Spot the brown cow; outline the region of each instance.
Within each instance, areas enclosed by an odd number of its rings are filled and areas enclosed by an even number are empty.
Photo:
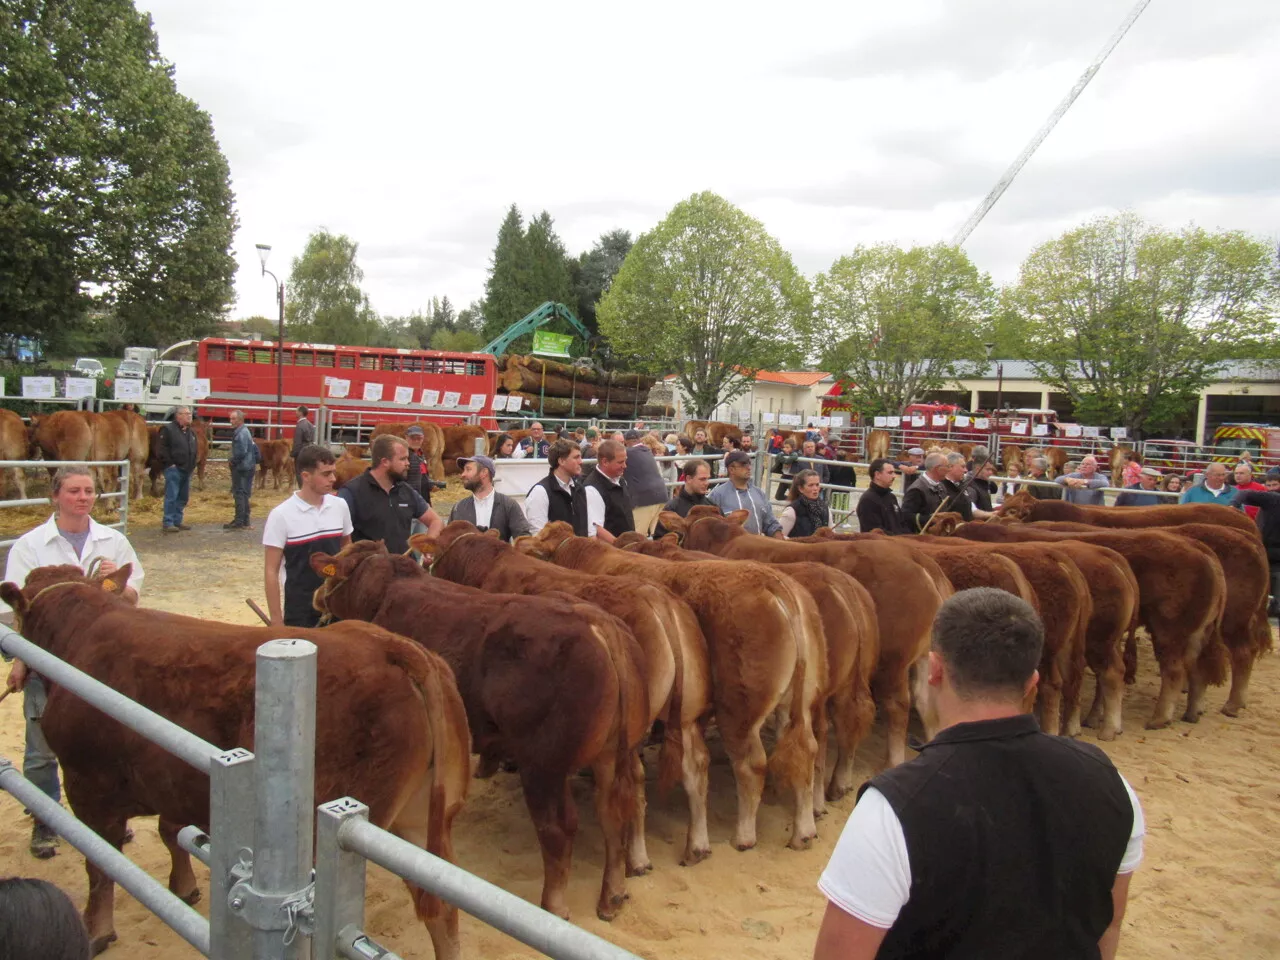
[[[537,832],[544,863],[543,908],[564,918],[568,915],[567,886],[577,819],[568,779],[585,767],[594,771],[597,810],[605,840],[604,876],[596,913],[603,919],[613,919],[625,899],[625,839],[644,783],[638,749],[647,731],[648,703],[643,677],[643,655],[627,627],[595,606],[558,593],[540,597],[487,593],[430,576],[410,557],[388,554],[381,542],[360,541],[347,546],[335,557],[313,553],[311,566],[326,580],[316,592],[316,607],[343,620],[360,618],[404,634],[444,657],[457,678],[472,735],[472,752],[480,754],[479,776],[491,776],[502,759],[516,760],[525,799]],[[649,868],[645,863],[631,865],[637,873]]]
[[[1243,512],[1219,504],[1171,504],[1166,506],[1114,508],[1078,505],[1058,500],[1038,500],[1022,491],[1004,500],[1003,518],[1028,522],[1057,521],[1087,524],[1097,527],[1123,529],[1176,526],[1192,523],[1206,523],[1229,527],[1260,537],[1257,526]]]
[[[410,538],[434,576],[494,593],[537,595],[556,590],[593,602],[623,621],[632,631],[645,654],[651,724],[660,719],[665,727],[660,765],[662,790],[679,777],[685,787],[690,809],[690,825],[682,865],[696,864],[710,854],[706,799],[709,755],[702,732],[711,709],[711,677],[705,638],[690,607],[663,587],[632,577],[598,576],[562,568],[516,552],[494,532],[482,537],[476,527],[462,520],[448,524],[436,540],[420,534]],[[645,863],[642,807],[633,836],[632,863]]]
[[[33,414],[30,419],[32,444],[32,451],[38,450],[46,461],[86,461],[93,460],[94,440],[92,427],[81,411],[60,410],[48,415]],[[48,467],[50,483],[57,468]]]
[[[351,794],[370,806],[370,820],[452,862],[451,822],[463,803],[469,781],[468,732],[462,701],[446,663],[404,639],[367,624],[339,623],[322,630],[230,625],[132,606],[118,596],[132,569],[127,565],[94,584],[75,566],[47,567],[32,571],[22,591],[13,583],[0,584],[0,596],[13,607],[26,637],[49,652],[222,749],[254,747],[255,649],[270,639],[301,638],[317,645],[315,804]],[[159,815],[159,831],[172,859],[169,889],[191,904],[200,896],[189,855],[176,843],[177,832],[188,823],[209,829],[209,786],[206,774],[163,751],[55,684],[40,725],[61,764],[68,801],[77,817],[119,849],[130,817]],[[409,887],[419,917],[427,924],[438,959],[459,957],[457,910],[420,889]],[[96,952],[116,939],[112,910],[114,883],[88,860],[89,895],[84,918]]]
[[[904,544],[893,541],[885,543],[838,542],[805,544],[748,534],[742,526],[748,512],[736,511],[723,518],[716,507],[694,507],[684,523],[675,513],[664,511],[659,520],[669,529],[685,528],[684,547],[734,559],[752,559],[777,563],[820,562],[844,571],[864,586],[875,602],[880,637],[880,652],[872,682],[872,694],[885,713],[888,722],[887,753],[891,766],[904,762],[911,693],[910,670],[928,651],[933,620],[939,606],[953,591],[935,561],[919,556]]]
[[[444,445],[443,452],[443,475],[454,475],[460,472],[457,463],[457,459],[474,456],[475,451],[475,440],[482,440],[488,443],[487,434],[482,427],[468,424],[458,424],[443,428]]]
[[[150,437],[147,425],[142,416],[130,410],[122,409],[113,409],[102,414],[102,416],[119,420],[124,424],[128,439],[128,458],[130,462],[130,499],[140,499],[143,492],[143,472],[146,467],[150,452]]]
[[[290,455],[291,441],[283,439],[267,440],[256,438],[253,441],[259,452],[259,464],[257,482],[257,489],[264,490],[267,476],[269,472],[273,479],[273,489],[279,490],[282,474],[285,478],[286,490],[292,486],[293,472],[289,467],[292,459]]]
[[[879,653],[879,634],[874,602],[865,588],[850,576],[823,564],[793,564],[785,569],[811,597],[822,619],[827,655],[827,687],[821,694],[836,732],[837,758],[829,774],[826,769],[827,719],[820,713],[813,719],[818,748],[815,788],[824,787],[824,796],[815,796],[815,813],[824,812],[823,799],[838,800],[854,787],[853,766],[857,747],[870,728],[876,712],[869,685]],[[674,532],[655,542],[633,532],[618,538],[613,545],[647,555],[680,562],[720,559],[712,554],[682,549]]]
[[[793,829],[790,846],[804,849],[816,835],[814,816],[814,777],[817,747],[811,719],[827,672],[821,622],[795,581],[762,564],[729,564],[721,561],[677,564],[618,550],[594,538],[577,538],[565,522],[548,523],[535,537],[517,539],[516,549],[566,567],[603,574],[634,575],[666,586],[690,605],[702,626],[711,659],[716,723],[734,768],[738,797],[738,817],[733,844],[742,851],[756,844],[756,819],[768,767],[788,792],[793,804]],[[785,720],[767,764],[760,729],[773,715]]]
[[[336,476],[334,487],[334,492],[369,469],[372,461],[353,458],[344,453],[342,456],[338,457],[335,464]]]
[[[874,459],[888,457],[890,441],[890,431],[883,429],[872,429],[867,433],[865,454],[868,463]]]
[[[720,421],[690,420],[685,423],[681,432],[686,436],[693,438],[696,432],[701,429],[706,433],[709,443],[717,448],[721,446],[724,437],[728,436],[737,441],[741,441],[743,435],[741,430],[737,425]]]
[[[370,436],[370,442],[379,435],[390,434],[404,438],[407,430],[411,426],[418,426],[425,432],[420,454],[427,463],[430,476],[437,480],[443,480],[446,474],[446,465],[443,461],[446,451],[445,431],[439,425],[431,421],[424,420],[413,422],[393,422],[376,424]],[[362,452],[347,451],[353,455],[362,458],[368,456],[367,448]],[[471,456],[470,451],[458,456]]]
[[[1161,690],[1147,729],[1159,729],[1172,724],[1176,701],[1186,683],[1188,699],[1184,720],[1195,723],[1201,716],[1206,685],[1225,683],[1227,657],[1220,628],[1226,600],[1226,586],[1222,567],[1210,549],[1195,541],[1155,530],[1106,530],[1095,533],[1056,532],[1025,524],[992,524],[966,523],[957,531],[958,537],[989,542],[1032,541],[1056,543],[1072,540],[1108,547],[1124,556],[1139,585],[1139,619],[1151,636],[1161,674]]]
[[[93,436],[92,461],[116,461],[129,459],[132,445],[132,425],[125,419],[87,411],[76,411],[89,425]],[[97,476],[98,493],[117,492],[119,488],[119,470],[115,467],[106,466],[93,468]],[[117,497],[108,501],[112,510],[119,510],[120,501]]]
[[[6,409],[0,409],[0,460],[26,460],[30,458],[31,442],[26,425],[18,414]],[[12,468],[10,474],[17,490],[19,499],[26,499],[26,476],[24,468]]]

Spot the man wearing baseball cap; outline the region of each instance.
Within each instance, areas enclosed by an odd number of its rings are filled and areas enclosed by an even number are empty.
[[[494,489],[496,468],[493,460],[483,454],[467,458],[457,458],[463,485],[472,495],[453,505],[448,521],[464,520],[478,527],[482,531],[497,530],[502,540],[509,542],[520,536],[531,535],[531,527],[518,502]]]
[[[749,532],[784,539],[780,521],[774,516],[764,492],[751,483],[751,456],[743,452],[735,450],[728,453],[724,459],[728,480],[712,489],[709,499],[726,515],[738,509],[749,510],[749,516],[744,526]]]

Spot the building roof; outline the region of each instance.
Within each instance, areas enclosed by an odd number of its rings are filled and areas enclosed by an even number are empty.
[[[1280,379],[1280,362],[1271,361],[1229,360],[1221,363],[1215,372],[1220,381],[1240,380],[1254,382],[1267,382]],[[1004,380],[1041,380],[1032,362],[1024,360],[993,360],[987,363],[975,365],[968,373],[962,373],[959,379],[972,379],[995,380],[997,376],[997,364],[1003,364]]]
[[[752,379],[756,382],[777,384],[798,387],[809,387],[831,379],[832,375],[826,372],[806,371],[758,371]],[[675,381],[679,376],[675,374],[665,376],[664,381]],[[748,376],[747,371],[737,368],[739,373]]]

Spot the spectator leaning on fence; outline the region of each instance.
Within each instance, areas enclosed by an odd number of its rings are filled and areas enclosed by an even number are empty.
[[[197,464],[197,439],[191,427],[192,415],[189,407],[178,406],[172,419],[159,428],[157,444],[157,456],[163,468],[165,481],[164,492],[162,533],[175,533],[181,530],[191,530],[190,526],[183,523],[185,508],[189,499],[191,475]]]
[[[1193,503],[1215,503],[1228,506],[1232,504],[1233,491],[1226,483],[1227,469],[1224,464],[1215,462],[1207,466],[1202,482],[1191,487],[1182,494],[1180,502],[1184,504]]]
[[[543,424],[535,421],[530,426],[528,435],[519,442],[513,454],[514,458],[524,458],[541,459],[547,457],[550,445],[550,441],[545,437]]]
[[[726,455],[724,463],[728,479],[714,488],[708,498],[726,515],[737,510],[748,510],[748,517],[743,527],[750,532],[783,539],[781,524],[773,514],[764,492],[751,483],[751,456],[741,451],[735,451]]]
[[[1157,506],[1173,502],[1170,498],[1163,497],[1154,492],[1158,488],[1162,475],[1160,471],[1152,467],[1140,467],[1138,482],[1128,486],[1116,497],[1115,507],[1134,507]]]
[[[643,441],[640,431],[632,429],[623,434],[626,451],[626,464],[623,476],[631,499],[634,529],[646,536],[650,534],[657,521],[658,515],[669,496],[668,489],[660,467],[652,451]]]
[[[73,565],[87,573],[108,574],[132,564],[131,576],[121,596],[136,604],[144,577],[144,570],[127,538],[117,530],[99,524],[90,516],[96,497],[93,477],[88,467],[76,465],[60,467],[54,475],[51,492],[54,511],[47,521],[19,538],[8,552],[4,580],[24,587],[29,573],[42,566]],[[26,721],[26,746],[22,773],[53,800],[61,800],[56,758],[45,740],[39,724],[46,701],[46,687],[41,676],[29,672],[24,662],[15,659],[7,680],[7,690],[24,691],[24,717]],[[42,859],[55,855],[56,837],[51,828],[34,823],[29,852]]]
[[[886,458],[877,458],[869,465],[870,483],[866,492],[858,499],[856,512],[860,532],[881,530],[890,535],[907,534],[910,530],[892,488],[896,474],[895,464]]]
[[[1071,472],[1057,478],[1057,483],[1064,488],[1063,499],[1069,502],[1081,505],[1101,506],[1105,504],[1103,488],[1109,486],[1109,478],[1104,474],[1099,472],[1097,459],[1091,454],[1081,460],[1078,472]]]
[[[1051,485],[1031,484],[1023,484],[1020,488],[1038,500],[1058,500],[1063,498],[1063,492],[1062,488],[1054,484],[1048,473],[1049,463],[1046,457],[1033,457],[1029,464],[1029,474],[1028,479],[1047,483]]]
[[[694,506],[715,505],[708,495],[710,476],[710,469],[706,461],[694,458],[686,462],[684,482],[676,492],[666,503],[660,512],[672,511],[682,517],[686,517]],[[653,540],[661,539],[668,531],[658,522],[653,533]]]

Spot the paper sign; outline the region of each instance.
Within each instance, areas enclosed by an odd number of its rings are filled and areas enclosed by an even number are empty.
[[[460,392],[449,391],[444,393],[441,405],[447,408],[455,408],[459,406],[461,396]]]
[[[1069,438],[1079,438],[1082,432],[1079,424],[1068,424],[1064,426],[1065,436]]]
[[[762,413],[762,423],[774,423],[776,418],[772,412]]]
[[[22,377],[22,394],[23,398],[42,399],[53,399],[56,395],[54,377]]]
[[[831,422],[832,418],[828,416],[824,417],[819,417],[819,427],[829,427],[833,424]]]
[[[887,426],[890,428],[898,428],[901,424],[902,417],[897,416],[889,416],[887,419]]]
[[[114,383],[114,399],[120,401],[139,401],[143,399],[143,380],[128,378],[117,378]]]
[[[970,424],[970,420],[969,416],[957,415],[954,418],[954,425],[958,428],[967,428]]]
[[[482,409],[488,396],[484,394],[471,394],[468,405],[468,409],[474,410],[478,411]]]
[[[382,400],[383,392],[383,384],[374,382],[366,382],[363,387],[363,399],[367,402],[376,402]]]
[[[981,431],[990,429],[990,422],[989,418],[980,417],[974,419],[974,428]]]
[[[410,404],[413,398],[414,392],[413,388],[409,386],[397,386],[395,390],[394,402],[398,404]]]
[[[926,424],[926,417],[922,415],[915,415],[911,417],[910,423],[913,428],[923,428]]]
[[[0,376],[0,396],[5,396],[5,377]]]
[[[196,400],[206,399],[210,393],[210,380],[206,378],[192,379],[187,385],[186,394],[189,399]]]
[[[514,395],[508,397],[507,409],[510,411],[519,411],[523,406],[525,398]]]
[[[1088,438],[1098,438],[1099,434],[1099,428],[1090,426],[1084,426],[1081,428],[1083,437]]]
[[[842,416],[830,416],[830,427],[837,428],[843,427],[845,418]]]
[[[1048,429],[1048,425],[1044,423],[1033,424],[1032,434],[1036,436],[1047,436],[1049,431]]]
[[[1110,431],[1111,438],[1118,440],[1127,438],[1127,428],[1119,427],[1113,427]]]
[[[326,379],[329,390],[329,396],[332,398],[345,398],[349,396],[350,386],[350,380],[341,378],[330,377]]]
[[[96,381],[91,378],[81,378],[65,377],[64,382],[64,396],[68,398],[80,398],[96,396]]]
[[[424,406],[438,406],[440,395],[438,390],[428,389],[422,389],[420,403]]]
[[[800,425],[801,421],[800,415],[786,414],[782,414],[780,417],[780,423],[787,425],[796,426]]]
[[[591,397],[589,400],[589,405],[594,406],[598,405],[599,401],[597,397]]]
[[[1024,420],[1020,420],[1018,421],[1014,421],[1011,425],[1011,433],[1017,435],[1026,435],[1028,431],[1028,422]]]
[[[818,426],[818,422],[819,418],[815,417],[809,417],[806,426],[812,428]]]
[[[880,428],[887,427],[888,417],[884,416],[876,416],[874,419],[874,427]]]
[[[508,400],[508,396],[503,394],[495,394],[492,399],[491,410],[497,411],[500,410],[505,410]]]
[[[937,427],[945,427],[947,424],[947,416],[936,414],[932,416],[932,426]]]

